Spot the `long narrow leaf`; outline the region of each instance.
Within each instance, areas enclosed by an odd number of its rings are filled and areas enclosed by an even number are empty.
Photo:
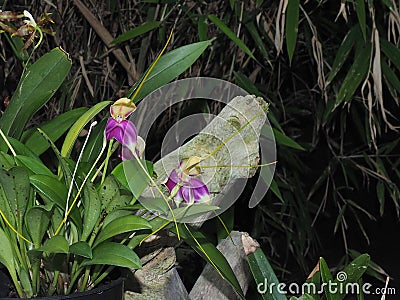
[[[59,48],[56,48],[43,56],[26,70],[19,83],[15,93],[12,97],[10,102],[2,116],[0,123],[0,128],[5,134],[19,139],[25,126],[30,119],[54,94],[63,82],[71,67],[71,62],[64,51]],[[5,150],[5,144],[3,140],[0,141],[0,148]]]
[[[99,103],[92,107],[79,118],[70,129],[64,141],[61,151],[61,155],[64,157],[69,157],[76,140],[78,136],[82,130],[89,122],[92,119],[101,111],[112,102],[110,101],[103,101]]]
[[[299,7],[300,5],[299,0],[289,0],[288,2],[286,14],[286,43],[290,64],[292,60],[297,41],[298,28],[299,16]]]
[[[217,17],[216,16],[211,14],[212,15],[208,15],[209,20],[211,21],[226,35],[241,49],[248,55],[252,58],[256,59],[253,54],[250,50],[241,39],[237,37],[235,33],[231,31],[231,29],[226,25]]]

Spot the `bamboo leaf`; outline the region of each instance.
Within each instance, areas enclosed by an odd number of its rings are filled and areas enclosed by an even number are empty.
[[[132,29],[131,29],[115,38],[111,43],[111,45],[116,45],[126,41],[134,38],[150,31],[156,28],[160,25],[161,21],[152,21],[154,22],[150,22],[142,24]]]
[[[298,30],[299,16],[299,7],[300,5],[299,0],[288,0],[288,3],[286,13],[286,23],[285,27],[286,31],[286,43],[290,64],[292,61],[297,41]]]
[[[369,66],[369,62],[371,54],[371,45],[365,47],[359,51],[357,56],[356,56],[353,64],[350,68],[340,88],[335,104],[336,107],[344,101],[347,102],[351,101],[354,94],[358,87],[368,74]]]
[[[253,54],[250,50],[241,39],[237,37],[235,33],[231,31],[231,29],[226,25],[216,16],[211,14],[212,15],[208,15],[208,19],[211,21],[226,35],[241,49],[248,55],[253,59],[256,60],[256,59]]]
[[[365,0],[356,0],[356,4],[355,2],[356,7],[356,11],[360,27],[363,35],[364,41],[366,41],[366,15],[365,4]]]
[[[327,79],[326,83],[329,84],[334,78],[340,70],[347,59],[351,50],[352,49],[360,34],[360,29],[359,25],[356,25],[348,32],[336,53],[336,55],[330,72]]]

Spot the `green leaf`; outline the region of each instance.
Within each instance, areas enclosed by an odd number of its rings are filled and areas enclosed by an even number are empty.
[[[207,240],[204,234],[200,231],[194,228],[188,226],[184,224],[178,224],[179,233],[184,240],[202,257],[213,266],[234,289],[238,295],[241,299],[245,299],[243,292],[237,279],[229,264],[223,254],[211,243]],[[170,230],[176,233],[173,225]]]
[[[6,135],[16,138],[20,138],[24,127],[31,118],[54,94],[63,82],[71,67],[71,62],[64,51],[59,48],[55,48],[41,57],[41,58],[28,68],[22,76],[14,94],[13,95],[8,106],[2,116],[0,123],[0,127]],[[5,149],[6,145],[2,139],[0,142],[1,149]]]
[[[302,146],[286,135],[284,134],[280,131],[274,128],[272,128],[276,142],[280,145],[286,146],[297,150],[305,151],[305,147],[304,149]],[[263,126],[268,126],[266,125],[265,125]]]
[[[244,24],[252,37],[256,45],[260,51],[266,61],[270,60],[269,59],[269,56],[267,51],[265,47],[265,44],[262,39],[258,31],[256,26],[255,26],[254,22],[248,22]]]
[[[8,137],[8,139],[10,143],[14,149],[17,155],[18,154],[23,155],[31,158],[36,160],[40,162],[40,160],[36,154],[22,143],[18,140],[11,137]]]
[[[42,162],[37,160],[30,157],[25,156],[21,155],[18,155],[14,157],[17,164],[17,165],[26,167],[28,169],[34,174],[37,174],[51,176],[55,177],[55,176]]]
[[[391,60],[398,70],[400,70],[400,49],[392,43],[386,40],[387,39],[380,38],[380,43],[381,49],[386,56]]]
[[[367,254],[362,254],[356,258],[341,271],[346,276],[342,277],[347,279],[343,280],[339,280],[342,278],[338,275],[334,282],[340,283],[341,282],[344,286],[348,283],[356,283],[362,276],[366,271],[370,261],[370,256]]]
[[[112,201],[120,196],[118,183],[115,179],[115,177],[111,175],[112,176],[107,176],[102,186],[100,186],[99,191],[100,201],[101,199],[102,210],[107,210],[108,207]]]
[[[235,33],[231,31],[231,29],[226,25],[216,16],[212,14],[208,15],[208,17],[209,21],[211,21],[226,35],[241,49],[248,55],[253,59],[256,60],[256,59],[253,54],[250,50],[241,39],[237,37]]]
[[[272,179],[271,183],[270,184],[270,188],[271,190],[279,200],[280,199],[283,203],[284,201],[283,197],[279,189],[279,187],[275,179]],[[264,167],[262,170],[266,170]],[[263,173],[260,174],[263,176]]]
[[[115,38],[111,43],[111,45],[115,45],[134,38],[150,31],[158,27],[161,23],[160,21],[152,21],[154,22],[150,22],[142,24],[132,29],[131,29]]]
[[[69,251],[69,247],[68,242],[64,237],[60,235],[56,235],[45,241],[44,245],[34,250],[35,251],[45,252],[50,253],[62,253],[67,254]]]
[[[138,161],[136,160],[126,160],[117,165],[112,172],[115,177],[126,189],[130,190],[135,198],[138,199],[142,192],[147,187],[150,180],[148,176],[152,176],[153,172],[153,166],[151,162],[143,160]],[[139,164],[145,167],[147,171],[147,176],[146,174]]]
[[[371,54],[371,46],[369,45],[360,50],[356,56],[353,64],[350,68],[340,88],[335,104],[336,108],[342,101],[350,102],[355,92],[358,87],[368,74],[369,66],[369,62]]]
[[[288,3],[286,13],[286,22],[285,26],[286,36],[286,43],[290,64],[292,61],[297,41],[298,30],[299,16],[299,7],[300,5],[299,0],[289,0]]]
[[[252,94],[257,96],[264,97],[264,96],[258,89],[251,81],[248,77],[243,74],[239,72],[233,71],[234,75],[235,81],[240,87],[244,89],[250,94]]]
[[[48,205],[44,206],[40,205],[41,206],[34,206],[29,209],[26,214],[25,219],[26,225],[29,233],[31,237],[32,241],[36,246],[40,245],[45,234],[48,229],[48,227],[53,209],[53,205]]]
[[[1,227],[0,230],[0,263],[6,267],[12,278],[15,283],[16,275],[16,269],[13,251],[13,248],[10,241],[8,236],[5,233]]]
[[[89,109],[82,107],[80,108],[74,109],[66,112],[56,117],[50,121],[43,124],[39,126],[48,136],[53,142],[57,141],[72,125],[82,114]],[[23,140],[25,140],[25,145],[30,149],[37,155],[43,154],[50,146],[42,134],[39,133],[36,128],[24,132]]]
[[[20,167],[13,167],[8,171],[0,170],[0,208],[7,218],[10,223],[14,226],[17,225],[17,229],[21,231],[22,225],[24,222],[24,216],[27,209],[30,198],[30,186],[28,174],[24,168]]]
[[[100,154],[103,143],[105,126],[108,118],[104,118],[92,131],[91,136],[90,136],[85,148],[83,151],[81,161],[83,162],[87,162],[94,163],[94,162]]]
[[[95,241],[94,246],[95,247],[101,243],[108,239],[116,236],[120,234],[138,230],[145,229],[151,229],[151,225],[143,218],[138,216],[132,215],[128,215],[114,220],[105,226],[101,231],[97,237]]]
[[[199,40],[202,41],[206,41],[207,39],[208,26],[206,22],[207,17],[204,15],[199,15],[198,18],[197,25]]]
[[[81,256],[82,257],[92,259],[93,257],[92,249],[91,248],[88,243],[82,241],[72,244],[69,248],[69,253]]]
[[[158,88],[168,83],[189,68],[200,56],[211,43],[211,40],[186,45],[173,50],[167,53],[162,56],[153,70],[144,83],[140,91],[134,100],[135,103],[142,99],[149,94]],[[127,94],[129,98],[133,95],[134,91],[137,86],[136,85],[131,88]]]
[[[334,78],[340,70],[344,64],[349,55],[349,54],[355,43],[360,38],[360,29],[359,25],[357,25],[350,29],[350,30],[345,37],[336,53],[336,55],[330,72],[327,78],[327,84],[329,84]]]
[[[329,300],[341,300],[341,298],[340,294],[336,293],[330,293],[328,288],[330,283],[331,284],[333,283],[333,279],[332,275],[329,270],[328,266],[323,258],[321,256],[320,261],[320,268],[321,276],[323,283],[325,283],[324,289],[326,297]]]
[[[103,101],[98,103],[92,107],[87,111],[73,124],[64,140],[64,142],[61,151],[61,155],[68,158],[70,155],[74,144],[77,138],[82,130],[89,122],[91,120],[101,111],[112,102],[110,101]]]
[[[89,186],[85,186],[83,197],[83,202],[84,208],[83,215],[84,213],[83,220],[83,229],[81,238],[84,242],[89,237],[98,221],[101,215],[101,206],[102,206],[100,198],[95,188],[91,185]]]
[[[356,4],[355,2],[356,7],[356,11],[357,15],[361,30],[363,35],[364,41],[366,41],[366,15],[365,4],[365,0],[356,0]]]
[[[50,204],[54,203],[60,209],[64,212],[66,205],[66,201],[68,193],[68,190],[66,186],[56,178],[54,176],[40,175],[30,175],[29,179],[31,183],[36,189],[41,197],[44,199],[45,203]],[[75,205],[70,214],[71,219],[78,228],[82,228],[82,220],[78,209]]]
[[[139,258],[135,252],[126,246],[124,245],[112,242],[103,242],[93,249],[93,257],[91,260],[87,260],[82,263],[82,266],[97,265],[107,265],[123,267],[137,269],[141,268],[141,262]]]
[[[2,151],[0,151],[0,165],[2,169],[8,170],[14,166],[15,166],[15,162],[12,156]]]
[[[397,90],[397,93],[400,93],[400,81],[396,74],[395,73],[384,60],[381,60],[381,67],[383,75],[389,90],[392,95],[393,98],[396,99],[397,95],[393,88]]]
[[[262,298],[266,300],[286,300],[286,298],[283,294],[278,292],[279,281],[276,276],[274,271],[271,266],[267,258],[260,247],[255,252],[248,255],[247,260],[256,283],[257,287],[261,291],[266,291],[263,293],[261,293]]]

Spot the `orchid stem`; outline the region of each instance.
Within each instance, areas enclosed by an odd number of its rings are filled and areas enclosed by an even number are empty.
[[[113,141],[115,140],[111,139],[109,142],[107,153],[104,163],[104,167],[102,176],[100,185],[101,183],[102,185],[105,179],[108,165],[109,159],[112,153],[112,149]]]

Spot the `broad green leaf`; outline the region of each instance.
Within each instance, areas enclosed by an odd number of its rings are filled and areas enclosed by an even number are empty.
[[[360,50],[355,58],[353,65],[350,68],[345,78],[344,79],[339,91],[335,104],[337,106],[344,101],[347,102],[351,101],[354,94],[358,87],[368,74],[369,66],[369,62],[371,54],[371,46],[369,45]]]
[[[103,242],[93,249],[93,258],[90,260],[85,260],[82,264],[82,266],[97,265],[106,265],[124,267],[130,268],[137,269],[141,268],[141,262],[139,258],[135,252],[126,246],[124,245],[112,242]]]
[[[142,99],[146,96],[160,87],[170,82],[190,67],[200,56],[211,43],[211,40],[186,45],[173,50],[163,55],[158,62],[144,83],[140,91],[134,100],[135,103]],[[137,85],[136,85],[131,88],[127,94],[127,98],[132,96]]]
[[[195,203],[195,204],[190,205],[185,207],[181,207],[173,209],[174,215],[175,217],[178,221],[183,223],[196,222],[196,218],[203,216],[212,212],[215,212],[220,209],[220,207],[208,204]],[[168,214],[167,219],[173,220],[172,215],[170,211],[168,211]]]
[[[112,172],[115,177],[126,189],[130,190],[137,200],[147,186],[150,180],[148,176],[152,176],[153,172],[153,166],[151,162],[143,160],[138,161],[136,160],[126,160],[117,165]],[[139,164],[146,168],[147,172],[147,176],[146,174]]]
[[[99,188],[99,195],[100,197],[102,210],[107,210],[108,207],[112,201],[120,196],[118,183],[117,182],[114,176],[110,175],[111,176],[107,176],[104,182]]]
[[[16,278],[16,269],[12,244],[11,243],[8,237],[5,233],[1,227],[0,229],[0,263],[6,267],[12,278],[14,281]]]
[[[39,126],[47,135],[53,142],[57,141],[72,125],[82,114],[88,110],[88,109],[84,107],[80,107],[66,112],[43,124]],[[40,155],[44,153],[50,146],[42,134],[39,133],[36,128],[24,132],[23,139],[26,146],[33,151],[36,155]]]
[[[279,281],[267,258],[260,247],[255,252],[248,255],[247,258],[249,265],[257,286],[257,289],[260,289],[262,298],[266,300],[286,300],[285,296],[276,289],[278,289]]]
[[[31,275],[27,273],[31,270],[29,270],[25,269],[21,264],[18,272],[21,284],[22,287],[27,297],[31,298],[33,296],[32,281],[30,276]]]
[[[31,183],[35,188],[43,199],[47,204],[54,204],[60,209],[64,212],[66,207],[66,201],[68,193],[68,190],[66,186],[56,178],[54,176],[40,175],[30,175],[29,179]],[[79,211],[76,206],[72,210],[70,214],[71,219],[78,228],[82,228],[82,220]]]
[[[131,29],[115,38],[111,43],[111,45],[115,45],[126,41],[134,38],[150,31],[158,27],[161,23],[160,21],[152,21],[154,22],[150,22],[142,24],[132,29]]]
[[[237,37],[235,33],[231,31],[231,29],[225,24],[216,16],[212,14],[207,16],[210,21],[211,21],[226,35],[241,49],[248,55],[253,59],[256,60],[256,59],[253,54],[250,50],[241,39]]]
[[[363,35],[364,41],[366,41],[366,15],[365,4],[365,0],[356,0],[356,4],[355,2],[356,7],[356,11],[357,15],[361,30]]]
[[[88,243],[81,241],[71,245],[69,248],[69,253],[81,256],[82,257],[92,259],[93,257],[92,249],[89,245]]]
[[[132,215],[134,213],[133,210],[138,210],[133,208],[133,207],[135,207],[130,205],[113,211],[105,217],[102,226],[104,227],[106,226],[113,221],[122,217],[124,217],[128,215]]]
[[[335,280],[336,283],[342,282],[344,285],[348,283],[356,283],[362,276],[366,271],[368,267],[370,260],[370,256],[367,254],[362,254],[356,258],[349,264],[344,268],[341,274],[346,276],[341,277],[339,274]],[[345,278],[345,281],[340,279]]]
[[[300,5],[299,0],[288,0],[288,3],[286,11],[286,22],[285,27],[286,39],[286,43],[290,64],[292,60],[296,46],[297,40],[298,31],[299,15],[299,7]]]
[[[38,161],[39,162],[41,162],[38,156],[32,151],[22,143],[18,140],[10,137],[8,137],[8,139],[11,145],[16,153],[17,154],[23,155],[29,157]]]
[[[27,209],[30,198],[30,186],[28,174],[24,168],[20,167],[13,167],[8,171],[0,170],[0,208],[7,218],[10,223],[14,226],[17,225],[17,229],[21,232],[22,225],[24,222],[24,216]]]
[[[71,62],[66,53],[59,48],[55,48],[41,57],[41,58],[28,68],[22,76],[14,94],[13,95],[8,106],[2,116],[0,123],[0,127],[6,135],[16,138],[20,138],[24,127],[31,118],[54,94],[63,82],[71,67]],[[0,145],[3,151],[6,145],[2,139]]]
[[[0,167],[3,169],[8,170],[12,167],[15,166],[15,162],[12,156],[2,151],[0,151]]]
[[[41,206],[34,206],[29,209],[26,214],[25,218],[26,226],[31,237],[32,242],[34,243],[36,247],[41,244],[43,238],[45,234],[48,229],[48,227],[53,209],[53,205],[48,205],[44,206],[40,205]]]
[[[207,240],[204,234],[200,231],[194,228],[188,226],[184,224],[178,224],[178,227],[180,235],[197,253],[213,266],[234,289],[238,295],[241,299],[245,299],[243,292],[237,279],[229,264],[223,254],[211,243]],[[173,225],[170,230],[176,233]]]
[[[327,78],[327,79],[326,83],[329,84],[334,78],[340,70],[344,64],[348,57],[351,50],[358,39],[361,38],[360,33],[360,29],[359,25],[357,25],[350,29],[350,30],[345,37],[336,53],[336,55],[330,72]]]
[[[86,241],[92,232],[100,217],[101,213],[101,201],[98,193],[92,185],[90,185],[85,187],[83,197],[83,203],[84,207],[83,214],[84,214],[83,219],[83,229],[81,239],[84,241]]]
[[[331,273],[327,264],[323,258],[321,256],[320,261],[320,269],[322,281],[325,285],[324,289],[326,297],[329,300],[340,300],[342,299],[339,293],[330,293],[328,288],[330,283],[332,284],[334,281]]]
[[[92,107],[87,111],[73,124],[64,140],[64,142],[61,151],[61,155],[68,158],[70,156],[71,152],[76,140],[80,133],[87,124],[101,111],[112,102],[110,101],[103,101],[98,103]]]
[[[34,174],[44,175],[51,176],[55,177],[55,176],[42,162],[23,155],[18,155],[14,157],[17,164],[17,165],[26,167],[29,170]]]
[[[62,253],[67,254],[69,249],[68,241],[64,237],[60,235],[56,235],[45,241],[44,245],[34,250],[35,251],[45,252],[50,253]]]
[[[132,215],[128,215],[114,220],[105,226],[101,231],[97,237],[95,241],[94,246],[95,247],[101,243],[108,239],[116,236],[120,234],[143,229],[151,229],[151,225],[143,218],[138,216]]]

